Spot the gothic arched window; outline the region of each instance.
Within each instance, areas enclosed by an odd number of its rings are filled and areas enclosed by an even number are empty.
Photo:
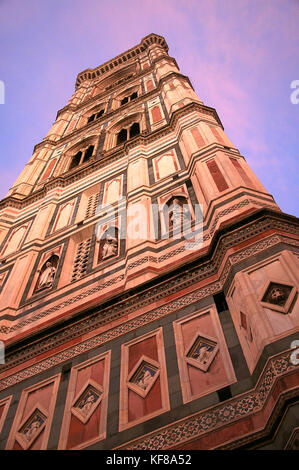
[[[135,124],[134,122],[130,128],[129,135],[130,138],[134,138],[133,137],[140,134],[140,127],[138,122],[135,122]]]
[[[124,97],[121,101],[121,105],[122,105],[126,104],[129,100],[129,98],[128,97]]]
[[[126,141],[127,139],[127,129],[120,129],[122,130],[118,133],[117,138],[117,145],[118,145]]]
[[[118,228],[114,226],[110,226],[104,233],[101,238],[100,242],[99,251],[98,262],[105,261],[105,260],[115,256],[118,254],[118,246],[119,242],[118,237]]]
[[[104,113],[104,109],[101,109],[96,115],[96,119],[100,118]]]
[[[84,163],[90,159],[93,153],[94,149],[94,145],[90,145],[85,152],[84,155],[82,163]]]
[[[84,152],[84,153],[81,151],[77,152],[72,158],[69,168],[69,170],[70,170],[86,162],[92,157],[94,149],[94,145],[89,145],[89,146]]]
[[[121,99],[120,104],[121,106],[137,98],[138,97],[138,93],[136,92],[134,92],[130,95],[128,95]]]
[[[101,109],[99,112],[95,113],[90,116],[89,117],[87,121],[88,123],[94,121],[96,119],[100,118],[104,113],[104,109]]]
[[[82,157],[82,152],[80,151],[76,153],[73,157],[71,161],[71,163],[69,169],[72,169],[79,165]]]

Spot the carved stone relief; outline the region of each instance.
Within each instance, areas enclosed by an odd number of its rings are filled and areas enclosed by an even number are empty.
[[[30,447],[40,434],[44,428],[46,424],[47,418],[47,414],[44,410],[41,411],[42,407],[38,404],[34,410],[26,420],[21,424],[17,433],[16,434],[16,439],[24,450],[30,449]]]
[[[159,375],[160,369],[159,363],[152,360],[145,356],[142,356],[138,362],[129,375],[127,384],[129,388],[144,398],[147,395],[157,379]]]
[[[112,257],[117,256],[118,252],[119,242],[118,235],[118,231],[117,227],[113,226],[109,226],[105,231],[98,241],[100,242],[99,251],[98,262],[100,262],[108,259]]]
[[[84,424],[88,421],[101,401],[103,393],[102,387],[98,384],[91,380],[90,379],[88,383],[84,388],[84,390],[79,392],[73,403],[71,410],[72,414],[73,414]]]
[[[260,300],[262,305],[267,308],[287,314],[289,312],[297,292],[295,287],[288,284],[282,283],[278,280],[270,279],[266,284],[263,290],[263,293]]]
[[[186,358],[186,362],[206,372],[209,368],[217,353],[219,348],[218,347],[217,341],[206,336],[201,336],[198,332],[190,344],[192,345],[187,348]]]

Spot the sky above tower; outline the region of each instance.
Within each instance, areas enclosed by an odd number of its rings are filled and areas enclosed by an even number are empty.
[[[138,44],[144,36],[154,33],[164,36],[169,46],[169,54],[175,58],[182,73],[189,77],[197,94],[206,105],[216,108],[226,133],[284,212],[299,216],[298,211],[299,71],[299,0],[293,0],[142,0],[9,0],[0,0],[0,199],[4,197],[33,153],[33,146],[42,140],[55,120],[57,111],[66,105],[73,92],[77,74],[87,68],[93,68]]]

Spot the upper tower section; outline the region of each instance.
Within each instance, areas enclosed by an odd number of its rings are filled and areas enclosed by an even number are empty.
[[[58,111],[56,119],[43,141],[35,145],[32,157],[8,194],[18,200],[44,189],[51,179],[51,185],[60,184],[61,180],[53,180],[57,177],[64,178],[77,167],[88,166],[92,161],[101,159],[102,164],[105,153],[119,150],[119,146],[138,135],[145,136],[167,124],[170,120],[174,111],[191,103],[203,104],[194,91],[189,78],[181,74],[175,59],[169,56],[167,43],[163,37],[155,34],[151,34],[142,39],[141,43],[107,62],[93,69],[87,69],[78,74],[75,85],[75,91],[66,106]],[[209,112],[214,115],[215,120],[221,125],[215,110],[210,108]]]
[[[122,78],[123,73],[133,62],[136,64],[132,69],[135,73],[137,72],[136,65],[138,64],[139,71],[148,68],[149,64],[148,60],[149,56],[147,52],[149,50],[153,51],[150,58],[153,60],[159,55],[163,54],[164,50],[164,55],[168,55],[168,45],[163,37],[155,34],[151,34],[143,38],[140,44],[134,47],[103,64],[93,69],[87,69],[78,74],[76,82],[76,90],[86,80],[92,80],[100,78],[100,79],[105,78],[114,72],[118,72]],[[117,82],[113,84],[117,86]]]

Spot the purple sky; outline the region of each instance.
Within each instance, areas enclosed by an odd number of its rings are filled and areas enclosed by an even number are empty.
[[[299,79],[299,0],[88,0],[0,0],[0,78],[5,84],[5,104],[0,104],[0,198],[4,197],[32,154],[34,145],[42,140],[55,120],[57,110],[64,107],[73,92],[76,76],[82,70],[95,67],[138,44],[143,37],[152,32],[164,36],[169,46],[169,54],[176,58],[181,72],[189,76],[196,92],[206,105],[216,108],[228,136],[237,147],[283,211],[298,216],[298,176],[299,104],[291,104],[291,82]]]

